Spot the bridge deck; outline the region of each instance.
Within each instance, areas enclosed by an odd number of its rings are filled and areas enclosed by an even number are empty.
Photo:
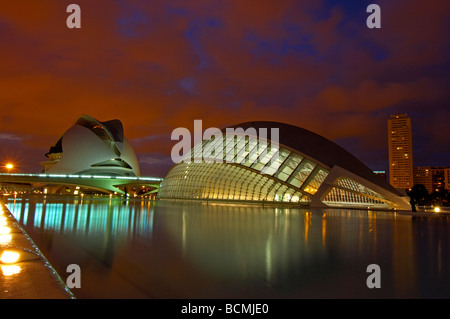
[[[16,173],[10,174],[0,173],[0,182],[15,183],[21,183],[37,185],[55,184],[58,185],[77,185],[112,192],[125,193],[117,187],[136,184],[148,186],[155,188],[159,188],[159,185],[163,179],[156,177],[136,177],[114,176],[92,175],[75,175],[53,174],[38,174]]]

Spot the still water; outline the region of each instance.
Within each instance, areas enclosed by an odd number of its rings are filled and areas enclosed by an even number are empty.
[[[81,269],[81,288],[71,289],[77,298],[445,298],[450,297],[450,220],[443,218],[414,218],[387,212],[329,209],[322,210],[205,204],[188,202],[92,197],[31,196],[9,198],[6,204],[59,274],[64,281],[71,274],[66,272],[68,264],[78,264]],[[369,289],[365,281],[371,274],[366,271],[369,264],[377,264],[380,268],[380,288]]]

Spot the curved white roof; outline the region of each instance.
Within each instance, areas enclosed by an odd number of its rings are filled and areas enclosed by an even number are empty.
[[[54,153],[62,153],[60,160],[47,170],[48,173],[55,174],[77,174],[82,173],[86,174],[136,176],[140,176],[140,171],[137,159],[133,149],[123,133],[122,123],[118,120],[114,120],[105,122],[101,122],[89,116],[85,115],[77,120],[74,126],[68,129],[57,143],[50,148],[48,155]]]

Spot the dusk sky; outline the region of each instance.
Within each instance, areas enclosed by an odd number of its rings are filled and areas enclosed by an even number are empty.
[[[127,137],[135,148],[143,175],[164,177],[171,165],[170,150],[177,142],[170,139],[171,131],[180,126],[193,130],[194,119],[203,119],[203,127],[222,127],[252,120],[270,120],[288,123],[313,131],[341,145],[374,170],[388,170],[387,121],[391,114],[406,113],[412,118],[413,132],[414,165],[450,166],[450,110],[449,105],[450,63],[450,0],[351,1],[347,0],[229,0],[225,1],[77,0],[17,0],[2,1],[0,8],[0,162],[15,161],[20,172],[37,173],[48,149],[84,113],[102,121],[121,119]],[[368,29],[366,8],[372,2],[381,6],[381,29]],[[81,29],[68,29],[66,6],[76,2],[81,8]]]

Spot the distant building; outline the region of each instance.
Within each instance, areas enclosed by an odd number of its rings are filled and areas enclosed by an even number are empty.
[[[442,167],[424,166],[419,167],[414,167],[414,184],[420,184],[424,185],[429,193],[433,192],[440,188],[450,190],[450,167]]]
[[[413,178],[413,161],[412,138],[411,119],[405,114],[401,114],[397,115],[392,115],[388,122],[388,132],[389,140],[388,138],[389,150],[389,171],[390,183],[393,187],[401,189],[409,189],[414,185]]]
[[[387,180],[387,176],[386,171],[382,171],[376,170],[378,171],[373,171],[375,174],[381,177],[385,180]]]
[[[414,167],[413,171],[414,173],[414,185],[420,184],[425,186],[425,187],[429,193],[432,192],[433,187],[432,184],[432,170],[430,166],[425,167],[421,166],[422,167]]]
[[[449,185],[446,183],[445,178],[445,172],[449,170],[449,167],[432,167],[432,185],[433,191],[435,191],[441,188],[445,189],[449,189]]]
[[[69,128],[55,144],[51,146],[46,156],[48,160],[40,163],[44,168],[44,172],[48,174],[74,174],[120,176],[139,176],[140,172],[138,162],[134,151],[129,142],[124,135],[122,123],[118,120],[113,120],[101,122],[89,116],[85,115],[79,118],[73,126]]]
[[[445,184],[446,185],[445,188],[450,191],[450,167],[447,167],[444,172],[444,176]]]

